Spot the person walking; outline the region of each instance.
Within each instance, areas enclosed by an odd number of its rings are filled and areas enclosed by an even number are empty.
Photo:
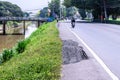
[[[75,26],[75,19],[76,18],[72,17],[71,22],[72,28],[76,27]]]

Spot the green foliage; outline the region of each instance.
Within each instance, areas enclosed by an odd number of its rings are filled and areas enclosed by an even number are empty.
[[[16,49],[17,53],[21,53],[25,50],[26,44],[24,41],[19,41],[16,47]]]
[[[79,14],[80,12],[82,18],[83,20],[86,16],[86,13],[84,9],[79,9]]]
[[[54,14],[60,15],[60,0],[51,0],[51,2],[49,4],[49,8],[51,11],[51,15],[52,17],[56,17]]]
[[[99,19],[102,13],[103,17],[104,16],[103,12],[104,14],[104,8],[106,4],[107,17],[108,15],[108,18],[111,14],[113,16],[113,20],[115,15],[115,19],[117,15],[118,17],[120,14],[120,4],[119,6],[120,2],[119,0],[64,0],[64,5],[67,7],[71,6],[75,6],[80,9],[91,10],[93,11],[94,19]]]
[[[40,9],[40,17],[47,18],[45,17],[49,17],[48,7],[44,7],[41,11]]]
[[[5,62],[10,59],[13,55],[13,51],[11,50],[5,49],[2,54],[3,60],[3,62]]]
[[[64,0],[63,5],[64,5],[68,8],[71,7],[72,3],[71,4],[71,0]]]
[[[8,61],[5,64],[1,65],[0,66],[0,79],[3,80],[59,80],[60,76],[61,60],[62,43],[59,37],[59,33],[56,27],[56,22],[52,22],[52,23],[43,24],[39,29],[32,34],[26,42],[26,43],[29,42],[26,47],[24,52],[23,53],[16,56],[14,56]]]
[[[26,46],[29,42],[29,39],[25,39],[27,40],[19,41],[16,45],[16,46],[11,49],[5,49],[0,55],[0,64],[2,64],[2,63],[7,61],[17,54],[24,52]]]
[[[67,8],[67,16],[74,16],[78,10],[76,7],[71,7]]]
[[[23,15],[25,17],[29,17],[31,15],[27,12],[24,12]]]
[[[112,24],[116,24],[120,25],[120,21],[111,20],[107,20],[106,22]]]
[[[4,17],[5,16],[10,16],[19,17],[23,16],[23,13],[21,9],[19,9],[21,8],[16,5],[9,2],[4,1],[0,1],[0,16]]]

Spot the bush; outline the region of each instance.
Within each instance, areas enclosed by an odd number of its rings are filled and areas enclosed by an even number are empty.
[[[15,55],[20,53],[24,52],[26,46],[29,42],[29,39],[24,39],[26,40],[20,41],[16,44],[16,46],[11,49],[6,49],[1,53],[0,54],[0,64],[2,64],[2,63],[7,61]]]
[[[111,20],[107,20],[106,22],[112,24],[116,24],[120,25],[120,21]]]
[[[24,52],[25,48],[27,44],[26,44],[25,40],[21,41],[20,41],[17,43],[16,50],[17,53],[21,53]]]
[[[13,55],[13,51],[11,50],[5,49],[2,54],[3,59],[3,63],[4,62],[10,59]]]

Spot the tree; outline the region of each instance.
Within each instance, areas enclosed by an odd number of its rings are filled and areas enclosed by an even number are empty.
[[[19,6],[16,5],[9,2],[4,1],[0,1],[0,15],[1,17],[8,16],[20,17],[23,16],[23,13]]]
[[[44,17],[49,17],[49,8],[48,7],[44,7],[41,11],[40,9],[40,17],[46,18]]]
[[[56,17],[56,15],[60,15],[60,0],[51,0],[50,4],[49,2],[49,7],[51,11],[51,16]]]
[[[71,7],[72,3],[71,5],[71,0],[64,0],[63,5],[67,6],[65,7],[67,8]]]
[[[25,17],[29,17],[31,15],[27,12],[24,12],[23,15]]]
[[[77,13],[78,9],[75,7],[71,7],[67,8],[67,17],[71,17],[75,15]]]
[[[87,10],[92,10],[93,11],[94,19],[99,19],[102,14],[104,18],[105,16],[105,12],[108,12],[106,14],[108,18],[110,15],[114,15],[112,16],[115,17],[119,15],[120,15],[120,0],[68,0],[69,1],[71,1],[67,4],[65,4],[67,2],[67,0],[64,0],[64,4],[65,6],[69,6],[67,5],[71,6],[69,5],[74,6],[78,7],[77,8],[86,10],[89,9]]]
[[[69,7],[72,6],[70,7],[74,6],[78,8],[79,8],[79,12],[81,15],[81,16],[83,20],[86,16],[85,11],[85,5],[84,0],[64,0],[63,5],[67,6],[65,7]]]

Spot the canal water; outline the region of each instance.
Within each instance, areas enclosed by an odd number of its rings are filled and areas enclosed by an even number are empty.
[[[7,49],[11,48],[20,40],[22,40],[30,36],[32,32],[36,30],[37,28],[35,24],[32,24],[27,27],[25,35],[0,35],[0,52],[4,51],[3,50],[3,49]],[[21,30],[20,29],[20,31],[21,31]]]
[[[25,33],[25,38],[28,38],[31,34],[33,32],[36,30],[37,30],[37,28],[35,24],[31,24],[33,25],[28,26]]]

